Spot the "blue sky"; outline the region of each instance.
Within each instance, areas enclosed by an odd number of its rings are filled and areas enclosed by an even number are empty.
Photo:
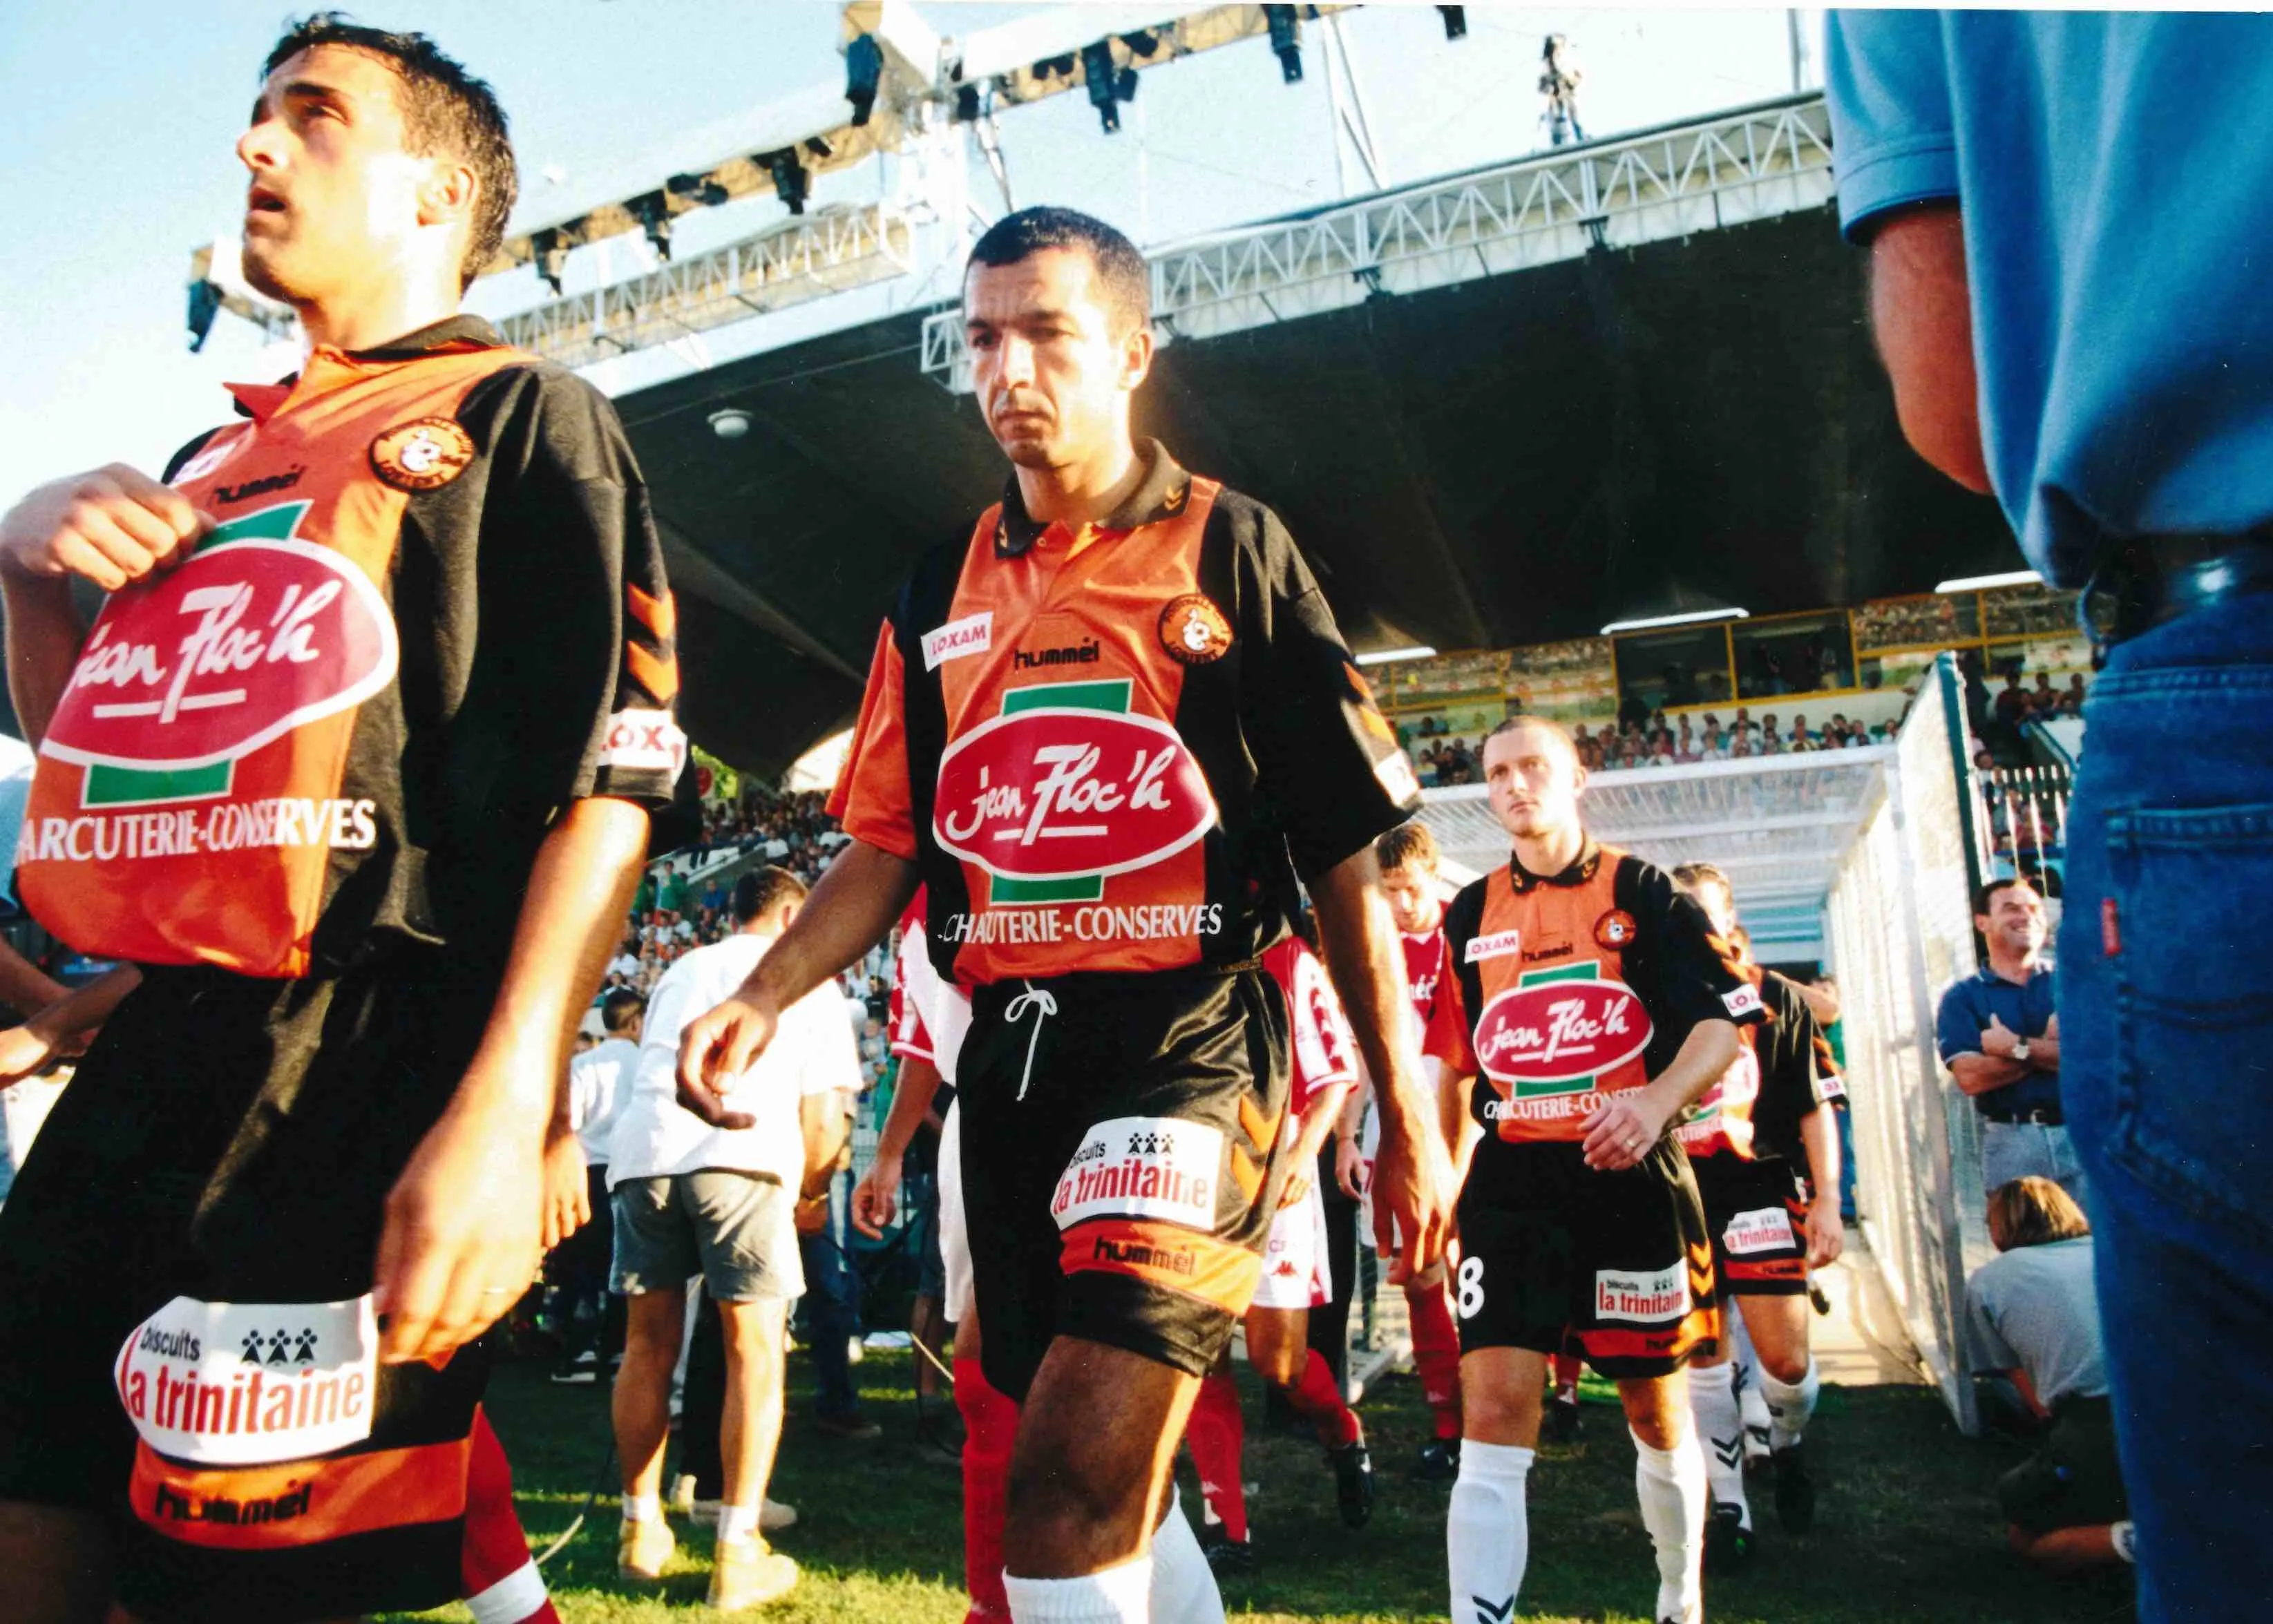
[[[275,0],[201,0],[196,4],[128,3],[0,6],[0,104],[10,110],[0,179],[15,222],[0,243],[0,505],[44,479],[115,459],[155,471],[173,447],[222,415],[221,381],[280,372],[251,329],[224,316],[202,356],[186,353],[183,311],[189,254],[241,215],[244,176],[231,151],[286,9]],[[544,192],[548,169],[574,177],[652,150],[664,176],[672,137],[840,73],[836,4],[809,0],[362,0],[359,21],[426,31],[497,86],[512,117],[526,195]],[[1369,6],[1345,22],[1391,182],[1407,181],[1531,150],[1541,142],[1535,79],[1542,35],[1561,30],[1579,46],[1588,75],[1581,102],[1592,134],[1605,134],[1774,95],[1791,88],[1785,11],[1582,11],[1470,5],[1470,36],[1449,44],[1432,6]],[[1321,52],[1313,40],[1307,83],[1289,88],[1260,41],[1149,72],[1118,136],[1106,137],[1078,93],[1004,117],[1001,140],[1020,203],[1050,200],[1092,209],[1152,243],[1334,199],[1338,192]],[[971,34],[1039,7],[928,3],[917,8],[942,34]],[[529,296],[525,273],[477,288],[475,306],[495,312]],[[719,211],[718,233],[753,230],[779,207],[769,201]],[[873,172],[826,176],[815,198],[874,196]]]

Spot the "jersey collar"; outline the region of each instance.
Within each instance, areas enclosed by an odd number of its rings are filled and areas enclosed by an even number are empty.
[[[1089,528],[1097,531],[1123,533],[1176,517],[1189,502],[1190,478],[1157,438],[1144,438],[1136,442],[1136,454],[1146,468],[1144,477],[1136,490],[1117,511]],[[999,559],[1023,557],[1039,544],[1052,527],[1036,522],[1027,513],[1015,473],[1006,483],[994,538],[994,554]]]
[[[1590,835],[1586,838],[1579,855],[1562,872],[1550,876],[1535,876],[1530,873],[1512,853],[1508,864],[1508,872],[1513,891],[1521,895],[1542,885],[1573,889],[1593,879],[1599,869],[1602,855],[1599,843]]]
[[[319,346],[310,355],[310,370],[319,371],[335,366],[359,369],[414,361],[436,353],[497,348],[505,341],[492,324],[480,317],[461,314],[421,328],[371,349],[346,352]],[[297,371],[274,384],[229,384],[225,385],[236,400],[238,413],[257,422],[266,420],[281,408],[303,379]]]

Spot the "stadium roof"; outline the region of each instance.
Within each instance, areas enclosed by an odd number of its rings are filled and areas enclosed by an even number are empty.
[[[1139,423],[1186,463],[1271,503],[1313,561],[1354,644],[1487,647],[1593,634],[1612,619],[1703,601],[1767,615],[1929,589],[1947,577],[2012,566],[2018,554],[1998,509],[1934,475],[1903,443],[1865,326],[1862,258],[1841,241],[1829,208],[1817,208],[1168,345],[1140,402]],[[919,311],[735,361],[619,399],[664,528],[680,594],[686,724],[707,746],[744,768],[775,772],[852,715],[879,619],[908,565],[927,546],[964,535],[1006,473],[970,397],[950,394],[919,370]],[[728,406],[751,414],[746,438],[718,438],[708,417]]]

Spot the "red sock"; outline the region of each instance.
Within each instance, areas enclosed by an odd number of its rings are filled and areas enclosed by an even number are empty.
[[[532,1555],[514,1506],[510,1466],[484,1411],[476,1410],[472,1430],[461,1548],[461,1586],[477,1624],[560,1624]]]
[[[1324,1357],[1312,1348],[1296,1381],[1284,1391],[1293,1409],[1312,1423],[1322,1443],[1330,1448],[1340,1448],[1358,1441],[1362,1435],[1362,1425],[1353,1411],[1343,1403],[1341,1393]]]
[[[1461,1433],[1459,1388],[1459,1346],[1448,1283],[1441,1282],[1430,1286],[1409,1283],[1406,1288],[1415,1366],[1422,1381],[1425,1399],[1432,1411],[1435,1436],[1439,1439],[1459,1438]]]
[[[954,1396],[966,1428],[962,1465],[967,1591],[972,1601],[968,1620],[1011,1617],[1003,1580],[1003,1544],[1008,1480],[1019,1411],[1018,1404],[986,1381],[979,1358],[954,1359]]]
[[[1558,1394],[1575,1390],[1580,1378],[1582,1365],[1579,1356],[1565,1353],[1559,1353],[1554,1356],[1552,1367],[1554,1386]]]
[[[1187,1427],[1186,1440],[1197,1466],[1205,1504],[1233,1541],[1246,1541],[1249,1534],[1242,1476],[1243,1423],[1236,1385],[1230,1375],[1218,1373],[1204,1379]]]

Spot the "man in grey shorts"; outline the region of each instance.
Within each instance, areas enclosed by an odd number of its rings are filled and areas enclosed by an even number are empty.
[[[614,1392],[613,1418],[625,1486],[619,1571],[628,1579],[656,1580],[676,1548],[659,1501],[671,1383],[683,1335],[687,1283],[698,1274],[720,1311],[726,1358],[726,1398],[721,1435],[724,1486],[709,1605],[730,1612],[777,1598],[795,1584],[796,1564],[769,1548],[757,1524],[783,1420],[784,1327],[789,1306],[805,1290],[793,1212],[808,1179],[825,1185],[844,1132],[834,1091],[859,1087],[858,1054],[841,996],[826,985],[785,1013],[779,1038],[726,1095],[731,1115],[716,1127],[677,1104],[675,1074],[681,1028],[737,987],[802,905],[806,888],[787,872],[768,867],[737,881],[730,904],[735,934],[681,957],[655,988],[631,1096],[616,1127],[609,1164],[615,1232],[613,1289],[629,1298],[626,1353]]]

